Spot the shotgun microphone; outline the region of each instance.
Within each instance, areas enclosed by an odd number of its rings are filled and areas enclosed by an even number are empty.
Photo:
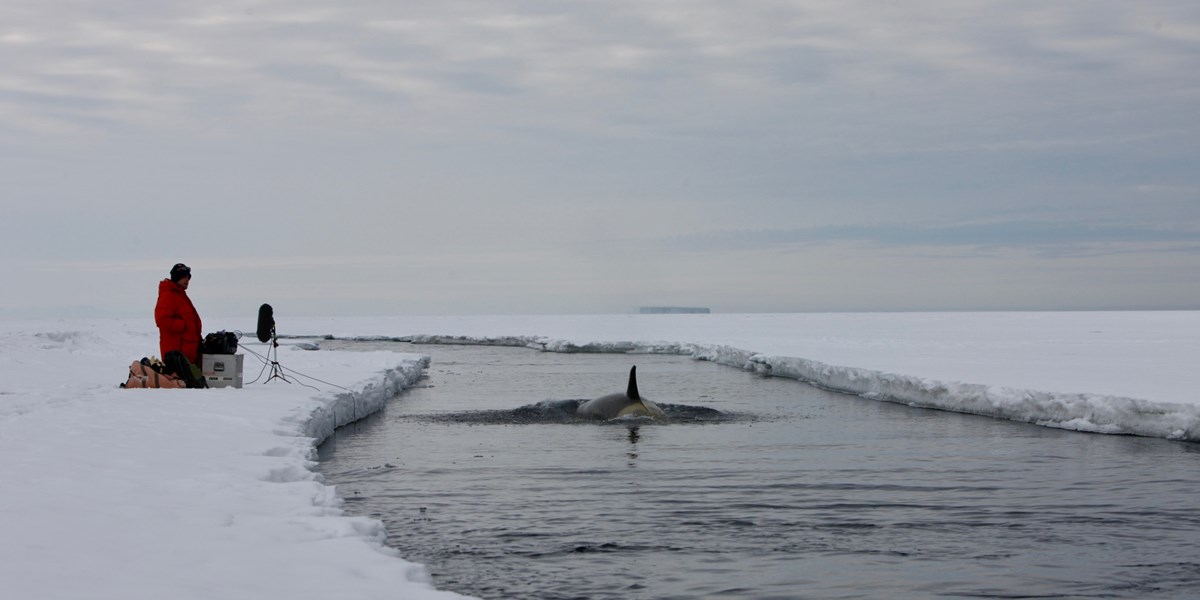
[[[265,343],[271,340],[274,333],[275,325],[273,317],[273,310],[270,305],[265,303],[260,307],[257,324],[257,337],[259,341]]]

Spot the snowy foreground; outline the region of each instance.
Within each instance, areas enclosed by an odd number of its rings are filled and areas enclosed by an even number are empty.
[[[548,351],[674,352],[877,398],[1085,431],[1127,433],[1198,443],[1200,434],[1200,312],[817,314],[773,315],[642,315],[348,319],[290,319],[276,306],[282,365],[316,379],[251,383],[262,364],[247,355],[244,389],[190,390],[119,390],[130,362],[158,351],[152,320],[0,321],[0,477],[6,487],[0,501],[0,592],[5,598],[235,599],[242,598],[462,598],[430,587],[425,570],[386,549],[380,522],[344,515],[335,489],[323,485],[313,463],[314,447],[338,426],[376,411],[397,391],[413,384],[429,363],[418,345],[397,345],[404,353],[306,352],[295,346],[298,337],[380,338],[517,345]],[[242,341],[251,351],[266,350],[253,337],[254,321],[208,318],[206,328],[249,331]]]

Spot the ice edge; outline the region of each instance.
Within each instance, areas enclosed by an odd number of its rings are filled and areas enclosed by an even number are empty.
[[[348,391],[316,398],[321,404],[305,415],[300,424],[304,435],[314,439],[314,447],[319,445],[332,435],[335,429],[371,415],[383,409],[388,400],[417,382],[431,363],[428,355],[405,360],[398,365],[380,372],[377,377],[361,384],[359,391]]]
[[[724,345],[669,342],[597,342],[583,343],[533,336],[480,337],[437,335],[415,335],[389,339],[417,344],[461,344],[527,347],[545,352],[572,353],[628,353],[681,355],[755,372],[763,375],[796,379],[830,390],[857,395],[866,398],[926,408],[1025,422],[1041,426],[1093,433],[1134,435],[1200,443],[1200,405],[1159,402],[1104,394],[1052,392],[954,381],[945,381],[853,367],[832,365],[804,358],[768,355]]]

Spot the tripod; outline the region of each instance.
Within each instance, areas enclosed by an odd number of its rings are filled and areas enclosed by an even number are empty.
[[[278,360],[278,343],[275,329],[272,324],[271,331],[271,345],[267,351],[267,359],[270,363],[271,367],[271,372],[269,377],[264,383],[268,383],[274,379],[279,379],[287,383],[291,383],[284,374],[281,366]]]

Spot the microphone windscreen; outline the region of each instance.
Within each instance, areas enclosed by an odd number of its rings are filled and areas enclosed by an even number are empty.
[[[274,327],[273,310],[270,305],[264,303],[260,308],[258,317],[257,328],[257,337],[259,341],[264,343],[270,341]]]

